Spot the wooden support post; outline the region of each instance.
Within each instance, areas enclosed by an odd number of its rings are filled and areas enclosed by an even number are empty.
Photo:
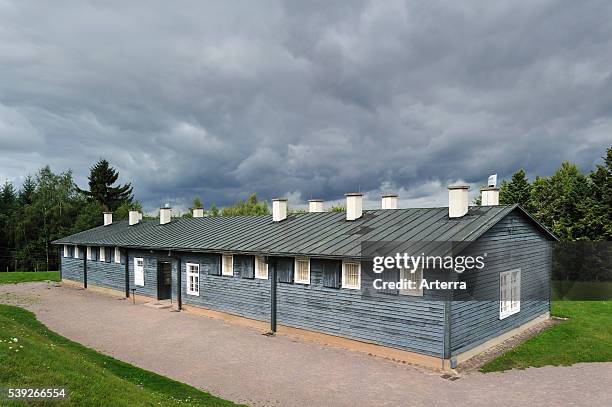
[[[82,250],[80,251],[83,251],[83,263],[84,275],[84,279],[83,284],[84,282],[84,288],[87,289],[88,280],[87,275],[87,260],[86,247],[84,247],[84,251]]]
[[[129,298],[130,294],[129,292],[130,288],[129,279],[129,252],[127,248],[126,248],[124,252],[125,258],[125,294],[126,298]]]
[[[270,324],[271,324],[270,328],[272,333],[276,333],[277,329],[277,277],[276,264],[274,264],[272,268],[270,286],[271,284],[271,296],[270,294],[271,302],[271,313]]]

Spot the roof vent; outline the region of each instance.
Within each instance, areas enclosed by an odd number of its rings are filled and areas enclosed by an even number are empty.
[[[200,218],[204,217],[204,209],[202,208],[193,208],[192,211],[192,217],[195,218]]]
[[[346,193],[346,220],[350,221],[358,219],[362,216],[362,209],[363,193]]]
[[[103,215],[104,222],[104,226],[107,226],[112,224],[113,220],[113,216],[112,212],[104,212]]]
[[[448,186],[449,196],[449,218],[455,218],[462,217],[468,212],[469,206],[469,195],[468,197],[469,186],[465,185],[458,185],[454,186]]]
[[[488,187],[484,188],[481,188],[481,206],[490,206],[499,205],[499,193],[500,189],[495,187]]]
[[[168,206],[167,206],[160,208],[160,225],[168,224],[171,220],[172,213],[172,209]]]
[[[323,202],[325,202],[321,199],[312,199],[308,201],[309,203],[309,212],[313,213],[314,212],[324,212]]]
[[[398,195],[396,194],[386,194],[382,196],[382,209],[397,209],[397,201]]]
[[[272,212],[274,222],[279,222],[285,220],[287,217],[287,198],[277,198],[272,200]]]
[[[140,212],[136,210],[130,210],[128,215],[129,225],[131,226],[139,223],[141,218]]]

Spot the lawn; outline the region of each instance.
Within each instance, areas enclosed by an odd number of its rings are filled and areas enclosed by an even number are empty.
[[[74,406],[98,406],[103,405],[124,406],[235,406],[231,402],[218,398],[187,385],[139,368],[104,355],[65,338],[49,330],[35,318],[33,313],[20,308],[0,304],[0,388],[15,387],[35,387],[52,388],[65,387],[69,393],[69,398],[59,405]],[[36,405],[56,405],[53,401]],[[14,405],[27,405],[16,401]]]
[[[59,271],[49,271],[45,272],[0,272],[0,284],[7,284],[27,282],[36,281],[44,281],[48,280],[53,281],[59,281],[60,279]]]
[[[553,301],[552,306],[552,315],[568,319],[557,324],[525,342],[514,349],[489,362],[482,367],[480,371],[487,372],[508,370],[514,368],[539,367],[547,365],[569,365],[581,362],[612,362],[612,301]]]

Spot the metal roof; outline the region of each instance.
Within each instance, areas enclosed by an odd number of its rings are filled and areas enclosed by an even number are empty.
[[[159,225],[159,220],[146,220],[130,227],[126,221],[114,222],[110,225],[98,227],[56,240],[53,244],[67,244],[137,248],[164,250],[177,250],[205,252],[230,252],[294,256],[298,255],[339,258],[344,257],[361,257],[361,245],[365,242],[390,241],[469,242],[475,240],[513,210],[525,211],[517,205],[505,206],[480,206],[470,207],[468,213],[460,218],[448,218],[448,207],[375,210],[365,210],[362,217],[353,221],[346,221],[344,212],[328,212],[293,214],[280,222],[272,222],[272,215],[258,216],[184,218],[173,218],[169,224]]]

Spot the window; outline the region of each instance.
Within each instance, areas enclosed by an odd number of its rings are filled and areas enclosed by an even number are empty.
[[[333,288],[337,289],[341,287],[341,278],[342,262],[334,260],[319,260],[323,270],[323,286],[329,288]]]
[[[199,296],[199,278],[200,264],[188,263],[187,262],[186,266],[187,279],[186,284],[187,285],[186,290],[187,294],[197,296]]]
[[[121,261],[121,256],[120,249],[119,247],[115,247],[114,252],[114,259],[115,263],[120,263]]]
[[[104,248],[105,254],[105,262],[109,263],[111,262],[112,252],[111,248],[110,247],[106,247]]]
[[[353,289],[360,289],[360,263],[356,261],[344,261],[342,271],[342,288]]]
[[[78,259],[79,257],[79,250],[78,246],[75,245],[74,248],[74,258]]]
[[[144,278],[144,259],[142,258],[134,258],[134,284],[137,286],[143,286],[145,285]],[[101,250],[101,253],[103,253],[103,250]]]
[[[63,257],[69,257],[69,252],[68,245],[64,245]]]
[[[295,258],[295,283],[306,284],[310,284],[310,258]]]
[[[234,268],[240,273],[241,278],[248,279],[254,279],[255,256],[238,255],[233,257],[234,264]]]
[[[223,254],[222,259],[222,275],[225,276],[233,276],[233,255],[229,254]]]
[[[255,261],[255,278],[258,279],[268,279],[268,265],[261,256],[256,256]]]
[[[294,275],[295,261],[291,258],[276,258],[274,267],[276,268],[277,278],[278,278],[278,282],[283,283],[294,284]]]
[[[92,250],[91,246],[87,246],[86,251],[87,260],[92,260]]]
[[[214,275],[218,276],[221,275],[222,265],[223,259],[223,255],[219,255],[209,259],[203,261],[202,266],[202,272],[206,272],[210,275]]]
[[[100,254],[99,259],[101,262],[105,262],[106,260],[106,249],[105,247],[101,247],[99,248],[99,252]]]
[[[400,269],[400,280],[403,284],[407,280],[416,288],[410,289],[408,288],[404,289],[399,289],[399,295],[423,296],[423,291],[421,287],[423,276],[423,271],[421,267],[416,270],[411,270],[403,268]]]
[[[509,271],[500,273],[500,319],[503,319],[520,311],[520,279],[521,271],[519,269]]]

